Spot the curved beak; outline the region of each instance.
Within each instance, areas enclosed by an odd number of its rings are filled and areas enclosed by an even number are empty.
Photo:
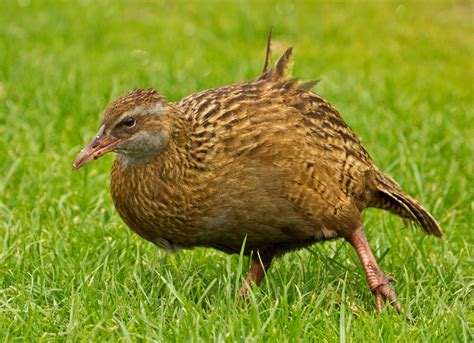
[[[106,126],[102,125],[96,135],[78,155],[75,160],[73,164],[73,169],[76,170],[89,163],[97,159],[107,153],[111,151],[120,143],[121,139],[105,134],[105,127]]]

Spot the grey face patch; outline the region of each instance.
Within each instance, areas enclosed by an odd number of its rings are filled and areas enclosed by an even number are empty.
[[[168,135],[163,131],[140,131],[121,143],[120,143],[114,151],[119,154],[119,160],[127,164],[138,164],[147,163],[155,157],[165,149],[168,143]]]

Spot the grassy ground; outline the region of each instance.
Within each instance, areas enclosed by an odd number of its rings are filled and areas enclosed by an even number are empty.
[[[0,4],[0,337],[5,341],[71,340],[254,341],[454,341],[473,341],[472,248],[474,215],[473,10],[471,1],[406,4],[382,3],[247,3],[193,2],[191,6],[162,3],[101,1],[6,1]],[[396,290],[404,308],[416,319],[408,324],[390,308],[378,314],[353,248],[340,241],[321,244],[286,256],[275,263],[262,287],[254,292],[249,302],[236,304],[234,296],[248,268],[247,259],[202,249],[171,255],[161,252],[129,231],[116,214],[108,192],[108,175],[112,157],[106,157],[73,174],[70,166],[79,149],[95,132],[100,112],[109,100],[131,88],[152,86],[173,100],[198,90],[252,78],[262,69],[267,29],[273,23],[276,49],[295,46],[295,75],[322,79],[316,90],[333,103],[362,138],[376,163],[430,209],[445,230],[444,241],[424,236],[419,229],[407,228],[400,220],[374,209],[365,213],[367,234],[383,269],[397,278]]]

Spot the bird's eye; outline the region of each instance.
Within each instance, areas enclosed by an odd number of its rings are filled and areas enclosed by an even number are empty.
[[[128,128],[131,128],[135,126],[136,122],[136,120],[135,119],[131,117],[129,117],[125,118],[122,122],[122,125]]]

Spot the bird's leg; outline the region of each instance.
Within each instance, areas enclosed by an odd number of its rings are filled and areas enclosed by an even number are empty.
[[[258,251],[252,258],[251,266],[249,274],[240,290],[240,294],[243,295],[247,293],[251,288],[252,283],[254,283],[258,286],[263,279],[265,275],[266,270],[270,267],[272,258],[268,257],[261,256]]]
[[[361,227],[359,227],[346,238],[356,250],[364,269],[368,282],[370,288],[375,297],[377,310],[381,310],[385,301],[389,301],[394,306],[399,314],[402,309],[394,291],[390,284],[394,281],[392,277],[386,275],[381,271],[371,250],[366,237]]]

